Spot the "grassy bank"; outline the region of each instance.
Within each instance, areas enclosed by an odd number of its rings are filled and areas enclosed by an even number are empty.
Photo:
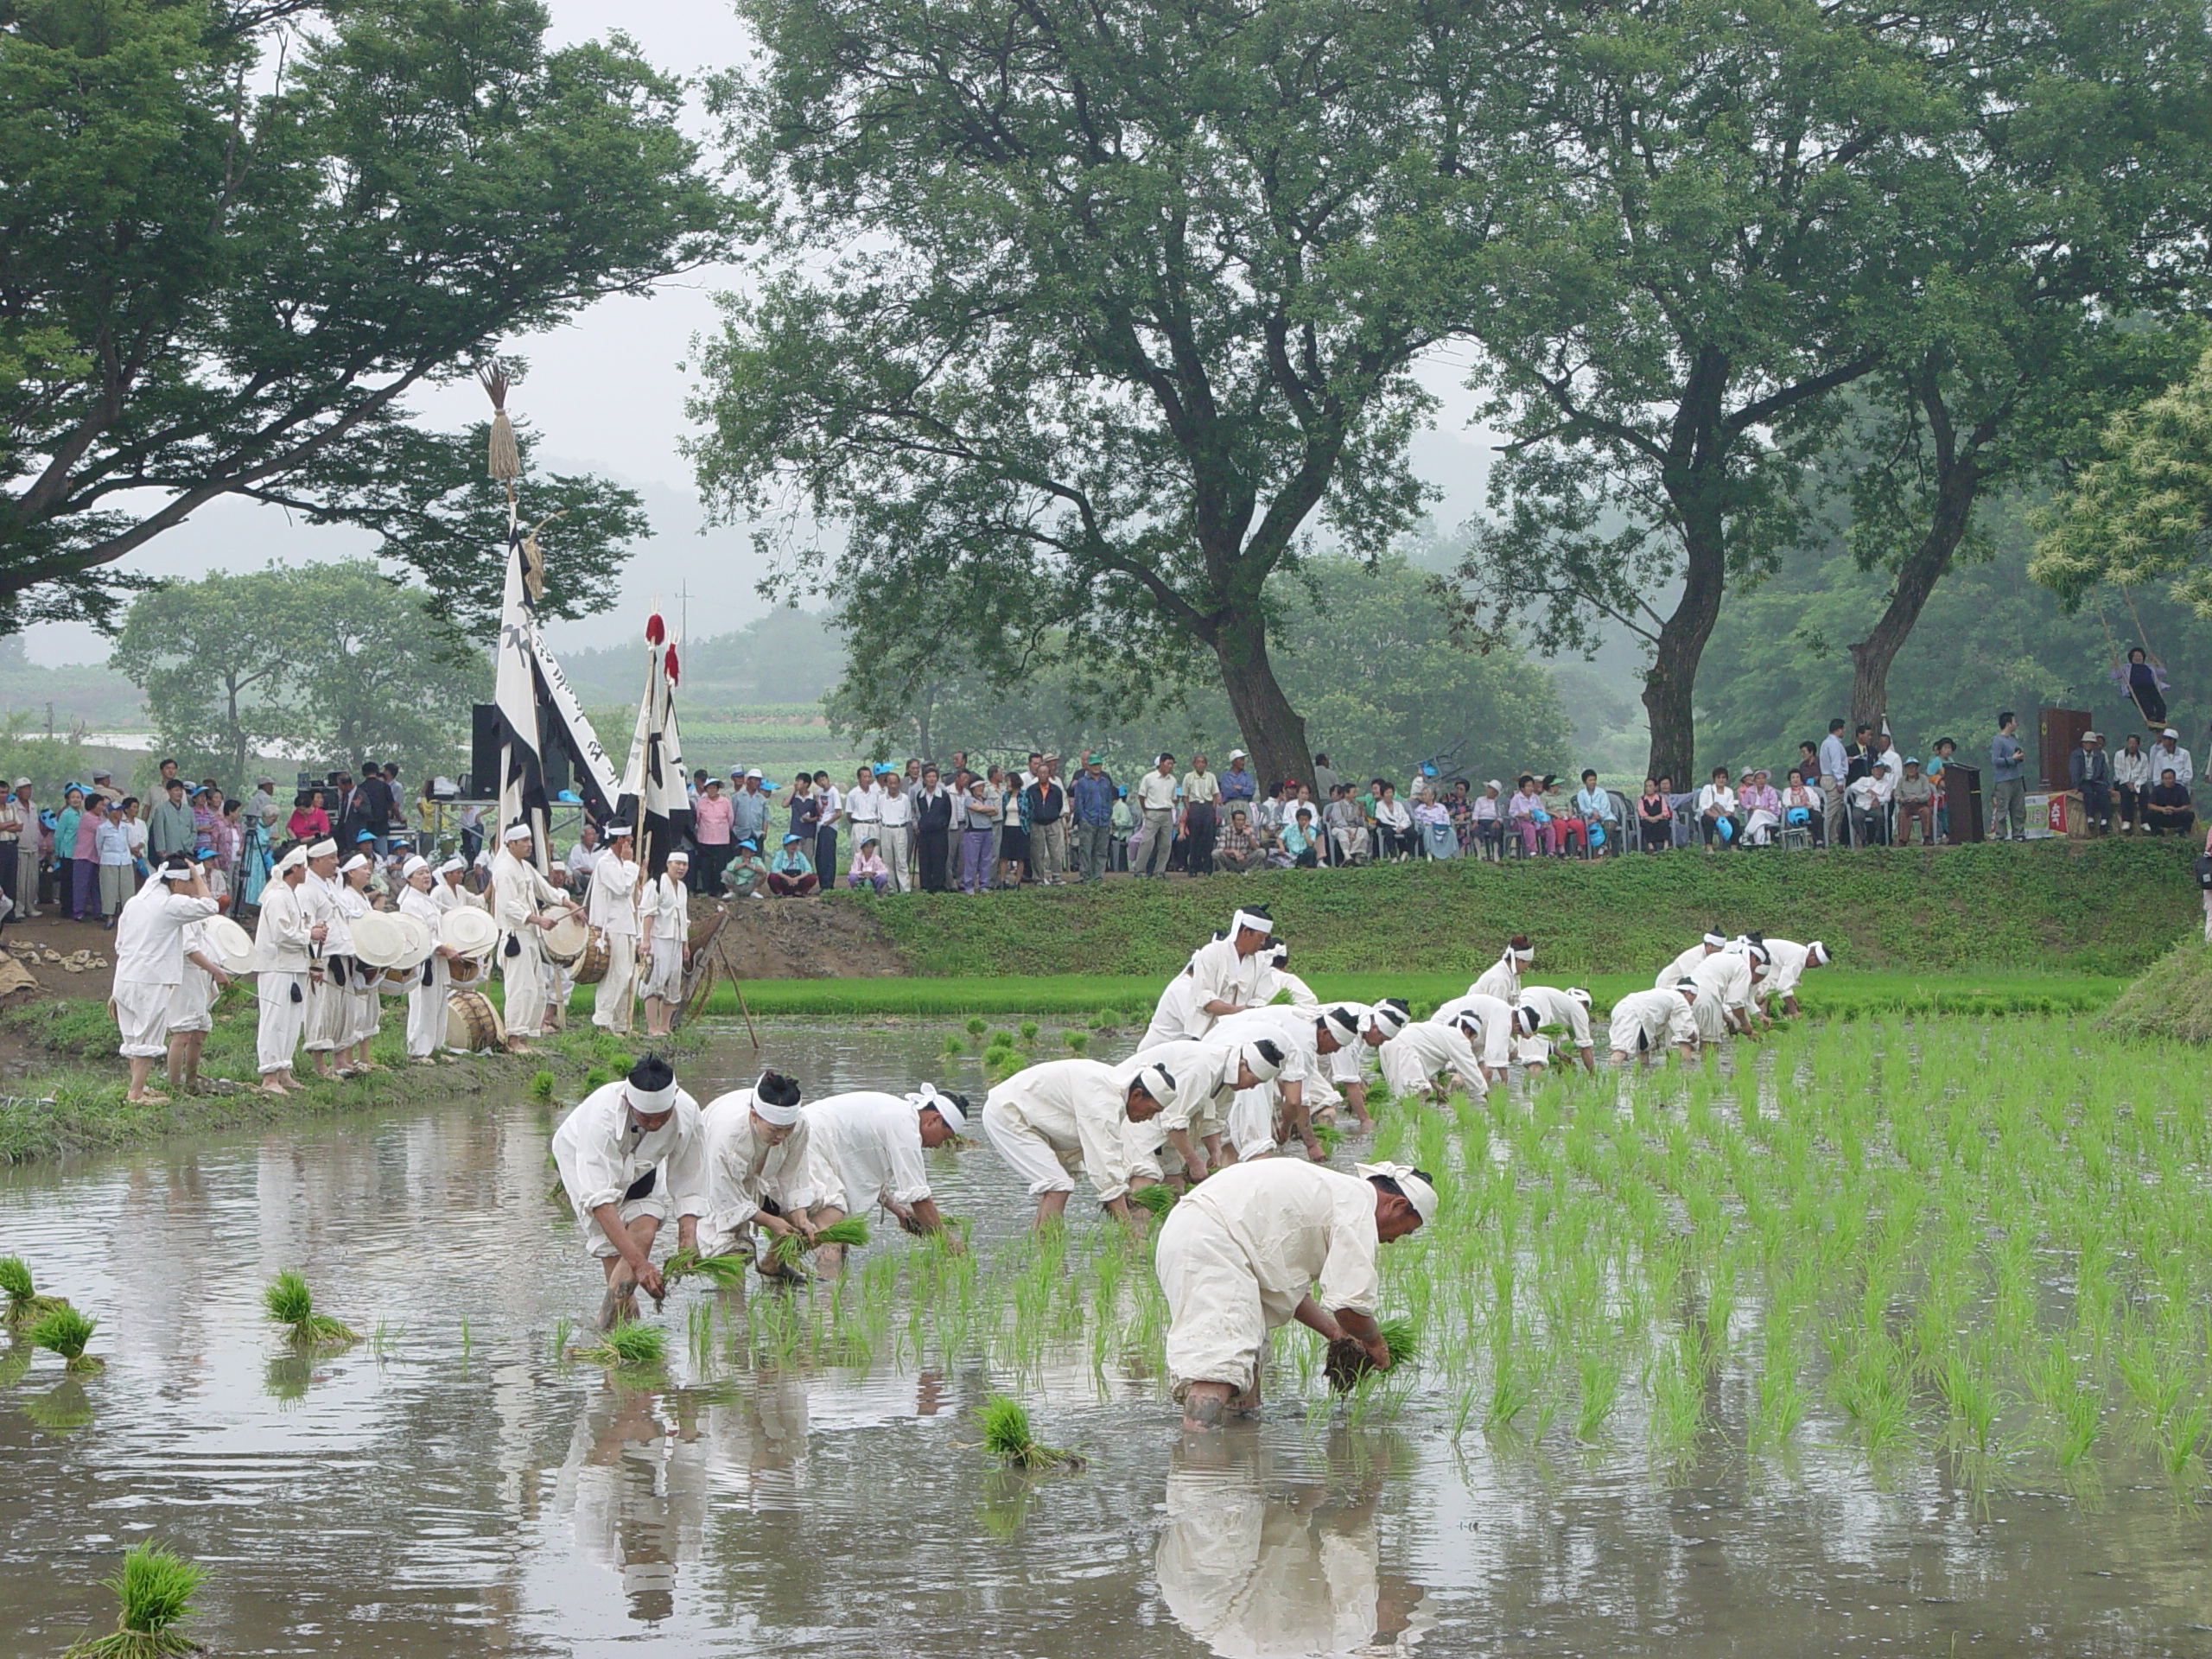
[[[541,1041],[534,1056],[478,1055],[434,1068],[412,1066],[406,1061],[403,1029],[390,1016],[372,1052],[386,1071],[348,1080],[312,1084],[284,1097],[265,1096],[251,1090],[175,1098],[164,1105],[131,1105],[124,1099],[124,1063],[116,1054],[117,1032],[102,1003],[76,1001],[38,1004],[6,1015],[7,1027],[51,1064],[36,1067],[17,1087],[21,1092],[0,1102],[0,1162],[11,1163],[155,1141],[168,1136],[385,1109],[416,1101],[532,1090],[568,1097],[623,1069],[630,1046],[585,1026]],[[203,1077],[257,1081],[254,1003],[235,995],[219,1014],[203,1053]]]
[[[1332,873],[1291,872],[963,897],[925,893],[886,900],[833,893],[823,903],[865,904],[914,974],[931,977],[1082,975],[1166,976],[1243,901],[1267,903],[1306,976],[1391,969],[1472,976],[1516,931],[1536,936],[1545,968],[1579,979],[1611,973],[1647,976],[1710,925],[1827,942],[1850,969],[1942,974],[2037,971],[2133,977],[2202,922],[2189,845],[2171,841],[2113,840],[1873,852],[1704,855],[1699,851],[1588,863],[1548,861],[1497,866],[1452,861]]]
[[[931,1019],[1024,1014],[1141,1028],[1148,1020],[1166,976],[1058,975],[1025,976],[754,981],[742,987],[745,1007],[756,1017],[788,1016],[830,1020],[888,1018]],[[1996,1014],[2094,1012],[2110,1006],[2125,982],[2115,977],[2087,975],[1873,972],[1815,970],[1801,988],[1800,1004],[1808,1015],[1843,1018],[1894,1013]],[[1469,973],[1313,973],[1307,976],[1319,996],[1365,1001],[1392,995],[1406,997],[1419,1015],[1468,990]],[[1651,973],[1585,975],[1572,981],[1589,989],[1600,1008],[1652,982]],[[725,983],[715,987],[703,1009],[709,1017],[735,1017],[740,1013],[736,992]],[[1568,984],[1567,975],[1539,972],[1530,982]]]

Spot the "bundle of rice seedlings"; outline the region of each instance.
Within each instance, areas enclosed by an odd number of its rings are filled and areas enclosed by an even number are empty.
[[[1332,1124],[1316,1122],[1313,1127],[1314,1135],[1332,1160],[1347,1138],[1344,1131]]]
[[[1325,1368],[1332,1388],[1339,1393],[1347,1393],[1376,1369],[1364,1347],[1348,1338],[1330,1343]],[[1401,1317],[1379,1320],[1378,1332],[1392,1357],[1392,1376],[1402,1369],[1419,1364],[1420,1332],[1413,1320]]]
[[[717,1288],[729,1288],[741,1284],[751,1262],[742,1255],[702,1255],[696,1249],[680,1250],[670,1257],[662,1268],[664,1285],[671,1287],[685,1277],[696,1274],[711,1281]]]
[[[1010,1398],[995,1395],[986,1402],[982,1415],[985,1449],[1009,1467],[1033,1470],[1052,1467],[1082,1469],[1087,1461],[1078,1454],[1065,1450],[1041,1446],[1034,1441],[1026,1409]]]
[[[1065,1039],[1067,1046],[1073,1052],[1080,1056],[1085,1052],[1090,1039],[1088,1033],[1070,1031],[1065,1033]]]
[[[1092,1018],[1090,1023],[1092,1029],[1103,1032],[1117,1030],[1122,1025],[1122,1016],[1119,1010],[1109,1007],[1099,1010]]]
[[[6,1294],[5,1326],[10,1331],[23,1330],[52,1311],[69,1306],[64,1298],[36,1294],[29,1268],[20,1255],[0,1256],[0,1291]]]
[[[1033,1021],[1027,1021],[1020,1024],[1020,1030],[1022,1041],[1027,1044],[1033,1044],[1040,1029],[1039,1023]]]
[[[289,1271],[280,1273],[264,1291],[264,1300],[267,1318],[289,1327],[293,1342],[307,1346],[339,1345],[359,1340],[358,1334],[336,1319],[314,1312],[311,1291],[302,1274]]]
[[[531,1096],[539,1100],[551,1100],[556,1083],[556,1074],[549,1069],[541,1069],[533,1075],[529,1086]]]
[[[606,1364],[637,1369],[658,1367],[664,1363],[665,1352],[665,1332],[661,1326],[639,1322],[622,1324],[606,1332],[596,1345],[578,1351],[578,1357]]]
[[[48,1350],[64,1357],[67,1371],[77,1375],[104,1370],[104,1362],[84,1352],[99,1321],[65,1303],[45,1312],[29,1329],[29,1340],[36,1347]]]
[[[1128,1195],[1130,1202],[1148,1211],[1156,1217],[1164,1217],[1178,1201],[1174,1191],[1162,1184],[1154,1184],[1141,1188],[1132,1189]]]
[[[201,1646],[172,1628],[178,1620],[194,1615],[190,1599],[208,1576],[205,1568],[149,1540],[129,1551],[120,1575],[103,1582],[119,1598],[123,1607],[117,1629],[108,1636],[82,1642],[67,1649],[64,1659],[146,1659],[202,1651]]]
[[[584,1081],[584,1088],[587,1092],[594,1091],[611,1081],[610,1073],[603,1067],[595,1066],[588,1071]]]
[[[783,1268],[795,1268],[805,1252],[818,1246],[831,1245],[855,1249],[867,1244],[870,1236],[865,1219],[850,1216],[817,1230],[811,1242],[795,1233],[778,1236],[769,1252],[772,1263]]]
[[[945,1039],[942,1052],[948,1058],[959,1056],[965,1052],[966,1046],[957,1035],[949,1035]]]
[[[966,1022],[965,1028],[971,1037],[982,1037],[988,1028],[988,1021],[981,1017],[972,1017]]]

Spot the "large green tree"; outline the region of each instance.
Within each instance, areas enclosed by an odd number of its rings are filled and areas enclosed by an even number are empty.
[[[219,496],[270,501],[385,532],[388,556],[423,572],[451,615],[475,621],[498,603],[503,499],[482,477],[482,448],[412,424],[408,395],[463,372],[505,339],[556,325],[604,295],[634,291],[725,251],[732,213],[675,124],[682,87],[648,66],[624,37],[549,50],[544,9],[532,0],[350,0],[321,7],[228,0],[29,0],[0,8],[0,627],[54,616],[104,618],[130,580],[118,563]],[[637,524],[636,499],[592,480],[534,486],[532,505],[575,511],[567,541],[553,537],[550,612],[572,615],[604,602],[605,592],[561,571],[617,560]]]
[[[777,546],[788,584],[833,595],[862,674],[914,688],[947,666],[1003,690],[1064,658],[1109,665],[1141,692],[1166,658],[1202,652],[1262,768],[1285,776],[1311,772],[1303,720],[1286,692],[1268,632],[1268,584],[1317,530],[1371,558],[1414,522],[1424,493],[1406,467],[1406,438],[1427,406],[1408,369],[1482,289],[1498,167],[1470,165],[1452,132],[1497,129],[1461,20],[1357,0],[741,0],[763,44],[760,67],[721,85],[735,143],[781,218],[756,291],[726,302],[727,328],[702,347],[698,479],[713,504],[800,528]]]
[[[354,561],[208,577],[164,586],[134,601],[124,620],[111,664],[143,689],[160,747],[194,773],[206,769],[238,785],[258,756],[282,754],[304,765],[359,767],[367,760],[398,760],[410,775],[454,768],[465,751],[472,702],[489,700],[492,674],[482,654],[454,648],[425,593],[387,580],[367,561]]]

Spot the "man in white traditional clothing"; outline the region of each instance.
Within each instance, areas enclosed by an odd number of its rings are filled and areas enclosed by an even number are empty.
[[[1337,1048],[1328,1057],[1328,1078],[1353,1113],[1357,1133],[1370,1133],[1376,1125],[1366,1107],[1368,1086],[1363,1062],[1369,1054],[1376,1053],[1402,1033],[1410,1021],[1409,1010],[1402,1000],[1388,999],[1372,1005],[1346,1003],[1338,1005],[1351,1011],[1357,1020],[1359,1040]]]
[[[1304,979],[1289,969],[1290,947],[1279,940],[1270,946],[1268,955],[1270,970],[1262,982],[1263,1004],[1273,1005],[1278,996],[1287,991],[1292,1005],[1306,1009],[1319,1008],[1322,1001]]]
[[[1510,1065],[1518,1041],[1534,1033],[1540,1020],[1533,1010],[1523,1011],[1491,995],[1473,992],[1442,1004],[1429,1019],[1431,1023],[1448,1025],[1472,1023],[1469,1039],[1477,1045],[1490,1086],[1502,1085],[1508,1078]]]
[[[594,997],[593,1024],[602,1030],[614,1032],[627,1028],[639,944],[639,866],[634,855],[632,830],[626,823],[609,824],[606,842],[594,862],[594,874],[587,896],[587,920],[606,942],[607,965]]]
[[[304,884],[308,879],[307,848],[296,844],[276,862],[261,895],[253,960],[257,1000],[257,1061],[262,1092],[283,1096],[298,1085],[293,1072],[295,1053],[305,1033],[309,972],[327,931],[310,918],[304,896]]]
[[[504,1013],[510,1052],[530,1053],[529,1040],[544,1033],[549,988],[542,937],[570,907],[532,862],[533,836],[528,823],[518,823],[504,831],[501,848],[492,862],[492,912],[505,935],[500,948],[501,973],[505,985]]]
[[[752,1255],[753,1226],[780,1238],[794,1233],[809,1243],[825,1223],[820,1212],[841,1191],[835,1170],[817,1161],[810,1124],[802,1109],[802,1090],[796,1080],[772,1070],[764,1071],[754,1085],[720,1095],[705,1107],[708,1206],[701,1247],[703,1255]],[[802,1277],[798,1269],[777,1261],[773,1249],[758,1254],[756,1268],[766,1277]]]
[[[1690,976],[1694,969],[1708,957],[1723,950],[1728,943],[1727,936],[1717,925],[1708,930],[1699,942],[1683,951],[1660,970],[1654,982],[1654,989],[1672,989],[1683,979]]]
[[[670,1035],[676,1009],[682,1001],[688,953],[689,922],[688,854],[679,849],[669,853],[664,874],[647,881],[637,906],[643,976],[640,992],[644,999],[648,1037]]]
[[[172,995],[168,1015],[167,1078],[173,1093],[200,1094],[199,1068],[207,1035],[212,1031],[214,999],[232,982],[232,977],[221,964],[208,938],[205,919],[188,923],[182,935],[183,966],[179,983]],[[210,860],[196,856],[193,861],[206,879]]]
[[[1140,1051],[1168,1042],[1203,1037],[1211,1023],[1211,1018],[1198,1014],[1195,968],[1198,953],[1194,951],[1186,964],[1169,982],[1158,1000],[1154,1014],[1137,1045]],[[1211,943],[1219,943],[1229,938],[1225,932],[1217,932]]]
[[[1146,1122],[1175,1102],[1177,1082],[1165,1068],[1152,1064],[1126,1080],[1119,1068],[1082,1058],[1046,1062],[1016,1073],[988,1091],[981,1116],[984,1133],[999,1155],[1027,1185],[1037,1203],[1034,1226],[1040,1230],[1063,1217],[1078,1172],[1086,1177],[1101,1203],[1134,1236],[1141,1235],[1145,1223],[1129,1204],[1128,1122]]]
[[[1522,933],[1513,936],[1499,958],[1477,978],[1470,987],[1470,994],[1491,996],[1511,1005],[1521,1000],[1522,974],[1533,963],[1535,954],[1530,938]]]
[[[575,1212],[586,1251],[601,1261],[607,1285],[599,1316],[602,1330],[636,1315],[635,1291],[641,1287],[658,1301],[664,1294],[661,1274],[650,1259],[658,1232],[672,1214],[678,1224],[678,1249],[696,1247],[698,1220],[707,1204],[706,1135],[696,1101],[676,1084],[672,1069],[662,1057],[649,1053],[637,1061],[626,1078],[604,1085],[586,1097],[556,1129],[551,1147],[563,1186]]]
[[[1130,1123],[1128,1132],[1132,1188],[1162,1180],[1177,1187],[1205,1179],[1210,1168],[1225,1167],[1235,1160],[1223,1145],[1229,1115],[1238,1090],[1258,1089],[1278,1075],[1285,1058],[1281,1043],[1271,1036],[1236,1041],[1216,1036],[1203,1039],[1182,1039],[1142,1049],[1118,1065],[1125,1084],[1134,1081],[1148,1068],[1157,1065],[1175,1079],[1175,1100],[1154,1118]]]
[[[409,989],[405,1044],[410,1063],[433,1066],[446,1039],[450,986],[448,963],[456,953],[439,942],[441,924],[447,906],[441,906],[435,873],[426,859],[410,855],[403,864],[404,881],[397,905],[398,912],[428,928],[434,944],[430,955],[416,971],[416,982]]]
[[[1218,1429],[1230,1412],[1256,1410],[1263,1354],[1270,1330],[1296,1319],[1331,1342],[1356,1341],[1376,1367],[1387,1370],[1393,1360],[1376,1319],[1378,1245],[1408,1236],[1434,1218],[1439,1199],[1432,1177],[1405,1165],[1357,1164],[1352,1175],[1280,1159],[1222,1170],[1184,1198],[1169,1213],[1156,1246],[1155,1269],[1170,1311],[1166,1358],[1173,1395],[1183,1405],[1185,1432]]]
[[[803,1110],[817,1165],[834,1174],[837,1188],[815,1213],[822,1226],[849,1215],[864,1215],[880,1206],[915,1236],[947,1234],[946,1222],[935,1202],[925,1154],[948,1145],[967,1127],[967,1100],[926,1084],[904,1096],[883,1091],[851,1091],[806,1103]],[[817,1249],[817,1267],[827,1273],[842,1266],[842,1247],[824,1244]]]
[[[1763,944],[1750,942],[1741,953],[1725,949],[1708,957],[1693,969],[1688,977],[1700,988],[1699,1006],[1695,1010],[1701,1041],[1715,1042],[1730,1031],[1746,1037],[1754,1036],[1753,1020],[1764,1022],[1766,1017],[1755,1002],[1755,985],[1766,971],[1768,957]]]
[[[1209,943],[1192,956],[1191,968],[1193,982],[1193,1028],[1185,1034],[1205,1036],[1215,1020],[1239,1012],[1264,1006],[1273,995],[1272,918],[1266,911],[1255,906],[1242,907],[1233,916],[1227,937]]]
[[[1520,1038],[1517,1053],[1527,1072],[1541,1073],[1561,1046],[1573,1051],[1569,1059],[1579,1058],[1586,1071],[1595,1075],[1594,1040],[1590,1027],[1591,994],[1585,988],[1560,988],[1545,986],[1523,986],[1521,995],[1521,1007],[1535,1010],[1538,1017],[1537,1029]],[[1557,1028],[1559,1036],[1547,1034],[1545,1027]]]
[[[1695,980],[1685,977],[1671,988],[1655,988],[1630,993],[1615,1004],[1611,1014],[1610,1038],[1614,1067],[1623,1069],[1632,1062],[1655,1062],[1662,1058],[1664,1049],[1671,1044],[1687,1064],[1697,1060],[1699,1033],[1693,1008],[1700,990]]]
[[[1778,1001],[1784,1014],[1795,1018],[1801,1013],[1795,993],[1805,973],[1811,969],[1827,966],[1832,959],[1827,947],[1820,939],[1805,944],[1767,937],[1762,942],[1770,957],[1769,972],[1755,985],[1756,998],[1770,1007]]]
[[[1411,1022],[1377,1054],[1385,1083],[1394,1095],[1441,1102],[1447,1098],[1453,1079],[1471,1100],[1485,1096],[1491,1079],[1475,1044],[1487,1041],[1480,1015],[1471,1012],[1452,1019],[1440,1013],[1427,1020]],[[1510,1037],[1505,1050],[1510,1057]]]
[[[148,1090],[153,1064],[168,1051],[168,1022],[173,997],[183,977],[187,929],[217,913],[219,904],[209,893],[202,874],[194,862],[181,855],[165,861],[158,880],[149,882],[122,906],[116,926],[114,970],[111,1007],[120,1032],[120,1052],[129,1064],[127,1100],[133,1103],[166,1103],[168,1097]]]
[[[381,971],[348,953],[342,963],[345,981],[337,1006],[339,1022],[332,1075],[346,1077],[385,1069],[372,1058],[372,1044],[380,1027],[381,996],[378,983]],[[372,908],[368,886],[376,871],[373,855],[365,849],[354,855],[340,866],[340,883],[335,893],[336,902],[347,930]]]
[[[565,1030],[569,1004],[575,988],[575,963],[561,963],[548,954],[544,964],[544,980],[546,987],[545,1029],[549,1033]],[[547,883],[572,911],[582,912],[586,907],[578,897],[576,884],[564,861],[556,859],[548,863]]]
[[[339,852],[335,841],[326,837],[307,846],[308,875],[301,892],[306,912],[314,925],[321,929],[320,947],[313,953],[308,992],[305,1043],[314,1071],[320,1078],[332,1076],[332,1059],[345,1025],[343,963],[351,957],[351,938],[340,902]]]
[[[1226,1138],[1238,1162],[1270,1155],[1288,1139],[1295,1136],[1313,1162],[1326,1162],[1327,1153],[1311,1127],[1313,1110],[1337,1099],[1323,1060],[1359,1039],[1357,1015],[1347,1005],[1331,1005],[1312,1009],[1281,1004],[1249,1010],[1217,1021],[1208,1040],[1247,1040],[1267,1036],[1282,1046],[1283,1061],[1276,1075],[1255,1088],[1239,1090],[1232,1103],[1226,1128]]]

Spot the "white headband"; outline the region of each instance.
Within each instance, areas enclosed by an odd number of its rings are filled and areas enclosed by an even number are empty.
[[[340,865],[340,873],[342,874],[350,873],[355,869],[369,867],[372,861],[368,855],[363,854],[357,854]]]
[[[531,839],[533,832],[527,823],[519,823],[509,827],[503,834],[503,841],[509,843]]]
[[[1240,908],[1232,916],[1231,932],[1248,929],[1272,936],[1273,925],[1270,918]]]
[[[1177,1085],[1173,1077],[1164,1066],[1155,1063],[1147,1065],[1140,1070],[1131,1080],[1132,1086],[1141,1088],[1145,1093],[1164,1108],[1173,1105],[1176,1097]],[[1260,1060],[1261,1056],[1252,1055],[1252,1060]],[[1266,1074],[1270,1077],[1275,1073],[1270,1071]],[[1260,1070],[1259,1065],[1255,1065],[1255,1073]]]
[[[1541,1021],[1540,1014],[1535,1007],[1529,1006],[1522,1006],[1513,1009],[1515,1023],[1522,1029],[1523,1034],[1534,1035]]]
[[[1386,1028],[1386,1035],[1395,1035],[1404,1028],[1409,1017],[1406,1011],[1391,1003],[1378,1003],[1370,1009],[1370,1019]]]
[[[1710,931],[1704,934],[1702,942],[1710,948],[1718,949],[1724,947],[1727,942],[1726,938],[1716,931]]]
[[[1319,1016],[1340,1044],[1351,1042],[1358,1037],[1358,1020],[1352,1010],[1341,1005],[1327,1008]]]
[[[1506,957],[1517,963],[1529,963],[1533,961],[1535,953],[1532,947],[1525,948],[1509,948]]]
[[[1256,1039],[1238,1044],[1236,1052],[1240,1061],[1250,1069],[1254,1076],[1262,1082],[1274,1081],[1281,1071],[1281,1061],[1269,1059],[1260,1049]]]
[[[1827,965],[1830,959],[1829,952],[1821,941],[1815,940],[1808,947],[1808,960],[1818,965]]]
[[[194,873],[191,866],[181,867],[165,867],[162,872],[163,879],[169,881],[181,882],[192,880]]]
[[[409,856],[402,869],[403,878],[411,879],[413,874],[428,871],[431,868],[427,861],[419,855]]]
[[[449,858],[438,867],[436,874],[442,875],[455,874],[465,874],[468,867],[467,861],[457,855]]]
[[[668,1085],[659,1090],[645,1090],[625,1083],[625,1098],[630,1108],[644,1115],[656,1116],[670,1109],[675,1105],[678,1091],[677,1084],[672,1079]]]
[[[1416,1173],[1411,1166],[1395,1163],[1355,1164],[1355,1172],[1361,1179],[1388,1178],[1396,1184],[1425,1224],[1433,1220],[1439,1206],[1439,1197],[1433,1185]]]
[[[918,1091],[906,1095],[906,1099],[917,1109],[935,1110],[955,1133],[965,1132],[966,1115],[957,1103],[938,1092],[933,1084],[925,1084]]]
[[[308,853],[304,847],[296,845],[278,859],[273,868],[275,873],[280,874],[295,868],[304,868],[308,861]]]
[[[315,859],[334,855],[339,850],[334,839],[325,838],[315,842],[308,846],[306,850],[308,858]]]
[[[797,1103],[787,1105],[778,1105],[765,1101],[755,1089],[750,1110],[772,1127],[786,1127],[798,1122],[802,1107]]]
[[[1586,989],[1581,988],[1568,988],[1565,994],[1586,1007],[1590,1007],[1592,1001],[1591,994]]]

